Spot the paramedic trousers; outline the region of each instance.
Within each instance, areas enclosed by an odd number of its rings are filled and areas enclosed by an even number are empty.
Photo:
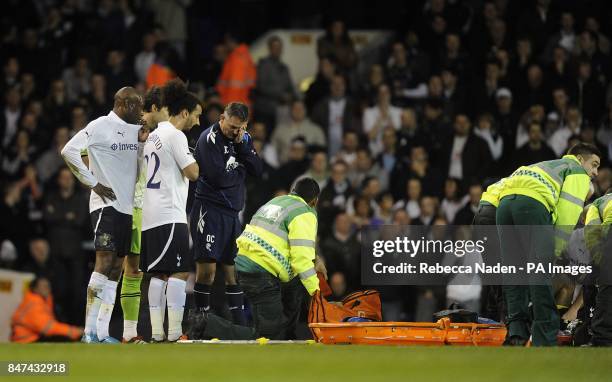
[[[482,316],[498,321],[502,321],[505,310],[501,285],[483,285],[482,301],[484,301],[482,311],[478,310]],[[492,205],[480,205],[472,223],[475,226],[496,226],[496,214],[497,208]],[[497,253],[499,250],[488,250],[494,247],[499,248],[499,241],[497,233],[487,229],[486,231],[488,239],[485,245],[485,253]],[[482,237],[483,235],[477,233],[476,237]]]
[[[253,318],[254,328],[236,325],[231,322],[213,314],[208,314],[208,321],[203,336],[207,338],[218,338],[222,340],[251,340],[261,337],[273,340],[286,340],[295,339],[295,332],[305,292],[298,276],[288,283],[281,283],[279,279],[267,272],[258,272],[250,273],[238,272],[239,282],[250,304]]]
[[[554,257],[554,238],[550,235],[537,235],[538,231],[527,227],[519,227],[515,229],[511,226],[553,226],[551,215],[545,207],[535,199],[521,195],[509,195],[501,199],[497,212],[496,218],[501,246],[503,263],[511,263],[516,260],[518,256],[526,256],[527,261],[550,262]],[[555,302],[551,283],[527,283],[530,285],[510,285],[511,281],[503,285],[503,292],[506,303],[507,311],[506,323],[508,330],[508,337],[517,336],[524,339],[528,339],[530,334],[529,323],[531,321],[531,331],[533,346],[556,346],[560,321]],[[533,306],[533,319],[530,320],[529,307],[530,301]]]
[[[298,276],[286,283],[282,283],[278,278],[268,272],[256,272],[250,273],[238,272],[238,279],[247,298],[250,303],[255,329],[259,336],[274,340],[288,340],[295,339],[295,331],[302,305],[305,290]]]

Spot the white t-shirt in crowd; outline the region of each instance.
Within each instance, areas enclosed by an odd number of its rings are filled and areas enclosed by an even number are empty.
[[[181,171],[196,161],[189,150],[187,138],[184,133],[176,128],[169,122],[165,121],[158,124],[157,130],[150,133],[144,148],[144,157],[147,169],[143,211],[142,230],[146,230],[170,223],[182,223],[187,224],[186,209],[188,190],[188,180]]]
[[[346,98],[341,98],[337,100],[333,99],[329,99],[329,130],[328,134],[329,156],[332,157],[341,149],[343,136],[343,126],[344,110],[346,106]]]
[[[462,158],[462,153],[467,140],[467,136],[462,137],[458,136],[455,136],[453,142],[450,158],[449,174],[447,176],[458,179],[463,179]]]

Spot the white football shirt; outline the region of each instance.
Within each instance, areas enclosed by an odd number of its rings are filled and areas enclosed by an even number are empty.
[[[111,111],[107,116],[102,116],[91,122],[68,142],[62,150],[62,155],[75,176],[85,185],[92,187],[99,183],[111,188],[115,192],[116,200],[104,202],[101,197],[92,191],[90,197],[90,212],[109,206],[122,213],[132,215],[133,211],[134,191],[137,173],[137,160],[139,144],[138,139],[138,132],[141,126],[128,124]],[[83,162],[80,155],[86,151],[89,158],[89,169]]]
[[[146,187],[144,197],[142,231],[163,225],[173,223],[182,223],[187,224],[186,207],[188,191],[188,179],[183,175],[182,170],[196,161],[189,150],[187,138],[184,133],[176,128],[169,121],[158,123],[157,129],[150,133],[144,148],[144,156],[147,168],[146,177]]]

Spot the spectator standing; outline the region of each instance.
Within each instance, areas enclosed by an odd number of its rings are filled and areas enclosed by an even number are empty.
[[[328,57],[320,57],[318,64],[318,70],[314,80],[309,86],[307,92],[306,90],[304,101],[309,111],[312,111],[315,105],[330,94],[330,88],[332,79],[336,73],[336,64]]]
[[[396,130],[399,130],[401,123],[401,109],[392,105],[390,89],[387,85],[381,85],[378,89],[378,96],[376,105],[365,110],[363,116],[363,131],[367,134],[370,145],[370,150],[375,157],[382,151],[382,135],[384,128],[391,126]]]
[[[148,4],[150,9],[155,13],[155,20],[163,26],[167,40],[183,59],[186,57],[187,23],[187,9],[191,4],[192,0],[151,0]]]
[[[302,137],[307,145],[311,145],[326,146],[326,139],[324,134],[319,126],[315,124],[307,117],[305,105],[301,100],[295,100],[291,106],[291,119],[289,123],[277,125],[272,135],[271,140],[278,153],[279,162],[283,164],[288,161],[289,153],[289,149],[292,141],[297,137]]]
[[[515,152],[512,162],[512,167],[515,168],[526,165],[540,162],[557,158],[557,156],[553,150],[547,144],[544,139],[542,128],[540,124],[534,121],[529,124],[528,129],[528,142],[526,143]]]
[[[455,119],[453,136],[446,140],[441,155],[449,155],[448,159],[445,166],[445,175],[461,180],[463,185],[474,180],[482,181],[487,175],[492,162],[492,158],[489,148],[484,140],[473,133],[470,120],[465,114],[458,114]]]
[[[568,147],[568,140],[574,135],[580,134],[582,121],[582,116],[577,106],[573,105],[568,108],[565,120],[562,127],[555,131],[553,135],[549,138],[548,143],[555,153],[557,157],[561,157],[565,152]]]
[[[85,297],[84,293],[85,273],[85,258],[82,253],[83,231],[82,227],[85,223],[88,213],[88,203],[86,197],[75,188],[74,178],[67,167],[62,167],[57,177],[57,190],[48,193],[44,200],[43,209],[50,249],[50,254],[60,265],[70,277],[67,281],[69,285],[66,295],[61,297],[65,297],[66,313],[72,323],[82,316],[82,301]]]
[[[331,235],[322,240],[320,248],[329,274],[337,272],[341,273],[345,276],[348,290],[355,290],[359,288],[361,271],[359,258],[361,254],[361,249],[360,245],[351,229],[351,221],[349,216],[345,213],[340,213],[334,218],[333,231]]]
[[[84,57],[78,57],[72,67],[66,68],[63,73],[62,78],[66,86],[66,91],[68,99],[72,102],[74,102],[81,96],[89,94],[91,90],[91,78],[92,72],[89,66],[88,59]]]
[[[322,190],[319,199],[318,208],[320,227],[319,227],[321,235],[329,234],[332,228],[329,222],[333,221],[335,216],[346,208],[349,197],[353,195],[354,191],[348,179],[348,166],[345,161],[338,160],[333,162],[331,169],[331,174],[325,186]]]
[[[356,106],[352,98],[346,94],[346,81],[344,76],[340,75],[334,75],[331,81],[330,88],[330,95],[317,103],[314,107],[312,114],[312,120],[321,127],[326,134],[328,145],[328,153],[329,157],[335,156],[341,148],[344,132],[350,129],[354,128],[354,117],[356,110]]]
[[[7,89],[4,94],[5,103],[3,110],[3,114],[0,118],[0,136],[2,139],[1,144],[3,151],[6,149],[13,139],[17,132],[18,124],[22,111],[21,110],[21,97],[17,87],[14,86]]]
[[[134,71],[139,82],[144,83],[146,82],[148,72],[151,66],[155,61],[156,55],[155,50],[155,46],[157,42],[157,38],[154,33],[149,32],[143,36],[142,43],[142,50],[135,56],[134,61]]]
[[[272,36],[267,40],[268,52],[268,56],[262,59],[258,62],[256,79],[254,103],[255,117],[256,119],[265,123],[271,130],[275,127],[277,119],[277,108],[282,105],[288,105],[296,96],[289,68],[281,59],[283,51],[283,43],[279,36]]]
[[[70,138],[68,127],[60,127],[55,132],[53,142],[51,147],[43,152],[40,157],[36,160],[35,165],[39,178],[43,184],[44,184],[54,176],[55,176],[65,163],[61,155],[61,151]]]
[[[344,22],[340,20],[334,20],[329,24],[326,34],[317,40],[317,53],[319,58],[326,57],[332,57],[338,65],[340,70],[347,74],[355,67],[358,58],[352,41],[349,35]]]
[[[230,34],[226,34],[225,39],[226,48],[229,53],[224,64],[216,86],[216,89],[219,94],[222,103],[227,105],[231,102],[240,102],[249,106],[251,102],[250,95],[250,91],[255,87],[256,77],[256,68],[254,64],[247,45],[239,42],[236,38]]]

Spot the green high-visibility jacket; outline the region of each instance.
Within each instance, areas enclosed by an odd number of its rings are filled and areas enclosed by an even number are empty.
[[[612,193],[607,193],[609,194],[604,195],[597,199],[592,203],[587,211],[587,214],[585,224],[588,225],[596,224],[611,225],[612,223]]]
[[[599,264],[602,256],[602,248],[603,240],[607,237],[609,228],[612,224],[612,193],[608,193],[595,200],[588,208],[585,223],[585,240],[587,248],[592,255],[595,264]]]
[[[506,178],[503,178],[498,181],[488,186],[486,190],[483,193],[479,204],[482,205],[490,204],[497,208],[499,205],[501,191],[503,190],[503,184]]]
[[[245,256],[284,282],[288,282],[297,275],[311,296],[319,289],[319,282],[314,268],[315,246],[317,231],[317,211],[311,207],[299,196],[291,194],[274,198],[264,205],[258,210],[237,240],[238,250],[239,255]]]
[[[528,196],[542,203],[552,215],[552,219],[555,226],[555,252],[558,256],[565,247],[573,229],[578,221],[583,209],[585,200],[590,189],[590,178],[575,155],[565,155],[561,159],[541,162],[528,166],[523,166],[513,172],[511,176],[504,180],[500,194],[500,199],[505,196],[517,194]]]

